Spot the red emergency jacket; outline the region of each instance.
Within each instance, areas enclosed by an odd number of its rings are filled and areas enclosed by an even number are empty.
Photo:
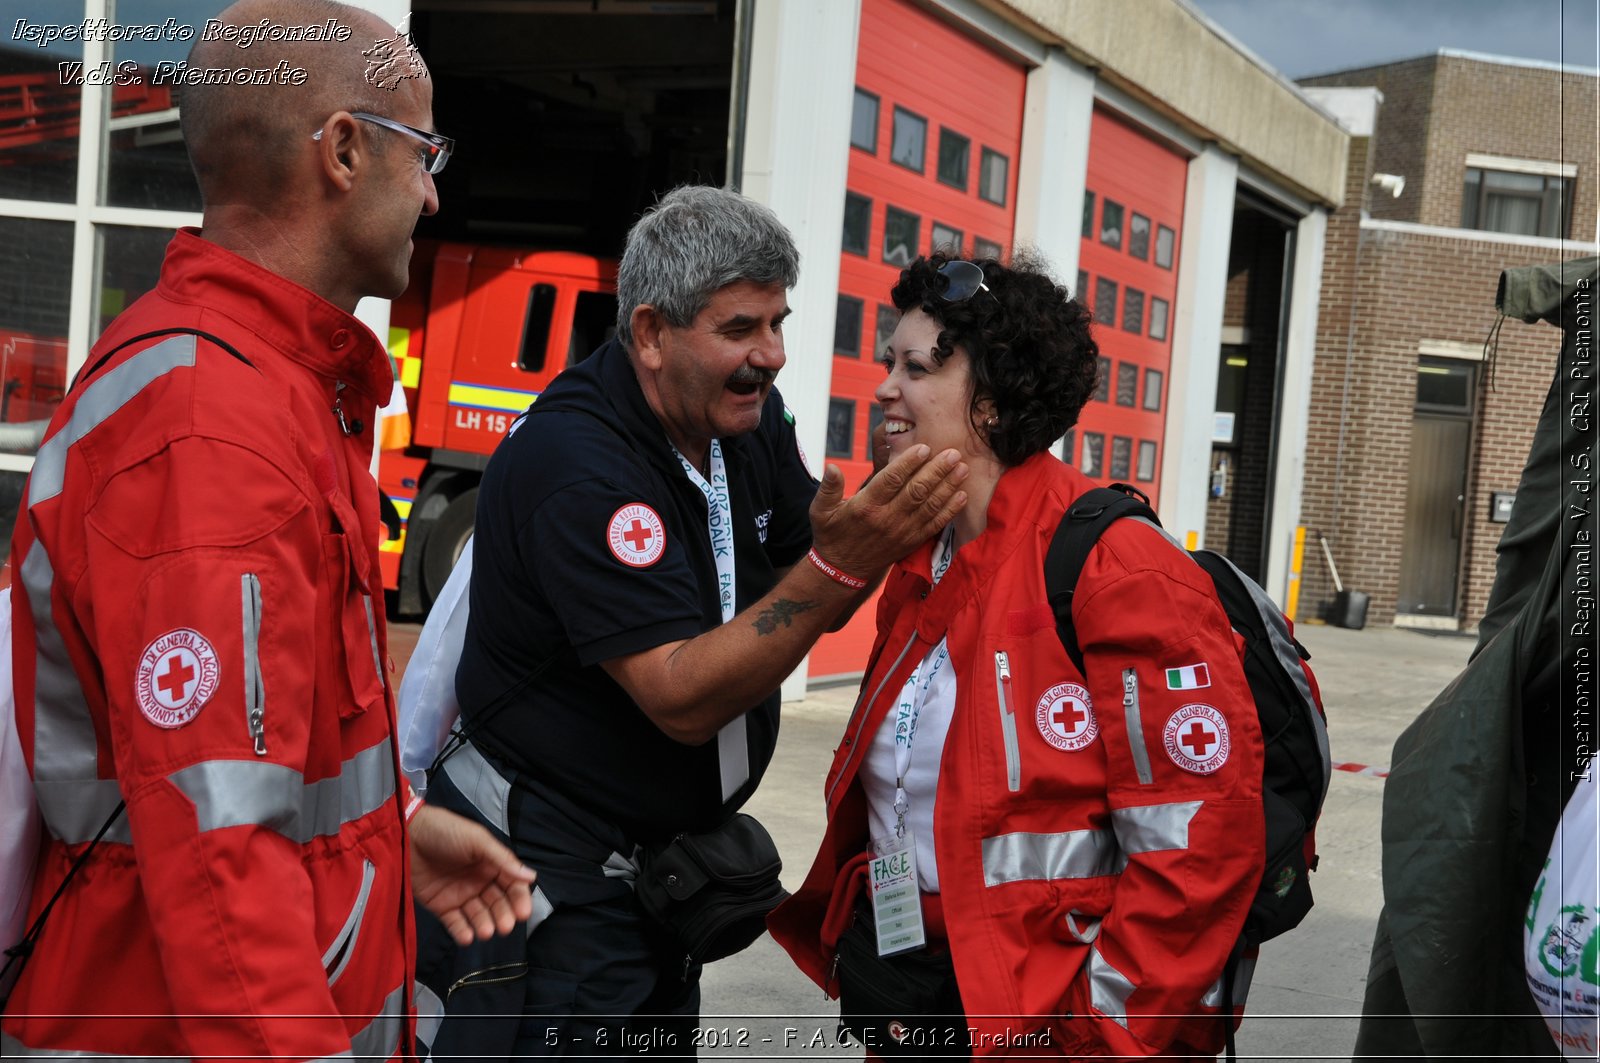
[[[1067,1055],[1149,1055],[1161,1052],[1215,1052],[1222,1038],[1219,977],[1259,883],[1264,862],[1261,737],[1234,636],[1205,573],[1153,526],[1129,520],[1114,523],[1091,554],[1078,583],[1076,619],[1088,677],[1078,673],[1060,644],[1043,582],[1043,558],[1067,504],[1094,485],[1049,455],[1038,455],[1003,474],[990,503],[984,533],[959,550],[942,581],[930,585],[930,543],[892,569],[879,604],[878,635],[862,691],[826,780],[827,830],[805,884],[770,919],[771,932],[808,975],[829,992],[832,948],[859,883],[847,865],[867,848],[865,798],[857,777],[864,754],[914,666],[945,637],[957,681],[956,705],[940,763],[934,822],[943,916],[975,1054],[1054,1051]]]
[[[158,287],[116,319],[87,361],[89,375],[61,404],[35,462],[12,544],[15,690],[20,735],[48,832],[34,886],[30,922],[121,799],[127,805],[56,905],[0,1025],[4,1056],[100,1053],[131,1057],[394,1057],[409,1049],[414,933],[381,607],[376,488],[369,471],[375,405],[391,393],[386,352],[362,323],[329,303],[185,230],[170,243]],[[161,335],[133,343],[97,367],[101,355],[131,337],[179,326],[211,332],[243,355],[192,335]]]

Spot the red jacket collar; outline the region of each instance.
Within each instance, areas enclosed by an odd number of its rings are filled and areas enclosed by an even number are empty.
[[[928,641],[935,644],[948,628],[951,617],[992,583],[1001,564],[1018,548],[1028,528],[1048,527],[1052,534],[1068,502],[1093,485],[1048,453],[1040,453],[1005,471],[998,481],[987,510],[984,533],[960,549],[944,578],[929,593],[919,612],[918,632]],[[931,558],[934,539],[912,551],[900,564],[926,587],[931,581]]]
[[[380,405],[389,399],[394,377],[384,348],[364,323],[312,292],[205,239],[198,228],[182,228],[168,246],[158,288],[166,299],[223,315],[284,355],[321,375],[341,380]]]

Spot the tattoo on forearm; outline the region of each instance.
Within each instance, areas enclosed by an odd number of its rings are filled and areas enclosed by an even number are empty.
[[[775,632],[779,626],[789,627],[796,615],[816,608],[818,603],[810,601],[796,601],[780,598],[769,608],[761,612],[753,621],[753,625],[759,634],[766,635]]]

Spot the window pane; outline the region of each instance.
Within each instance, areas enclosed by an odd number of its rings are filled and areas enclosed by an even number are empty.
[[[920,217],[889,205],[886,212],[883,258],[886,263],[903,267],[909,265],[915,257],[919,243]]]
[[[1488,170],[1483,172],[1484,187],[1492,193],[1496,191],[1511,191],[1537,194],[1543,191],[1546,179],[1541,175]]]
[[[1123,206],[1108,199],[1104,202],[1099,238],[1102,243],[1114,249],[1121,250],[1123,239]]]
[[[1111,359],[1106,356],[1098,356],[1097,361],[1096,383],[1092,398],[1097,401],[1105,402],[1109,400],[1109,392],[1111,373]]]
[[[6,85],[0,91],[6,117],[0,117],[0,197],[55,202],[71,202],[75,200],[82,87],[63,83],[62,71],[58,64],[83,61],[83,47],[80,41],[55,41],[41,49],[34,40],[14,39],[55,26],[81,24],[85,13],[83,3],[47,4],[36,0],[0,15],[8,44],[3,65]],[[16,22],[26,13],[28,25],[18,34]],[[14,262],[8,250],[5,262]]]
[[[883,352],[891,337],[898,323],[900,315],[892,304],[878,304],[877,308],[874,347],[871,355],[875,358]]]
[[[1154,441],[1142,440],[1139,444],[1137,465],[1135,474],[1137,481],[1148,482],[1154,480],[1157,451],[1157,445]]]
[[[1122,362],[1117,365],[1116,400],[1117,405],[1128,407],[1135,407],[1137,398],[1138,367],[1132,363]]]
[[[945,251],[955,257],[961,257],[963,243],[963,233],[959,230],[950,227],[941,223],[936,222],[931,226],[930,251]]]
[[[1163,268],[1172,269],[1175,238],[1175,231],[1163,225],[1159,225],[1157,229],[1157,236],[1155,254],[1155,264]]]
[[[859,357],[864,304],[862,299],[840,294],[837,302],[834,347],[835,355],[853,358]]]
[[[1163,341],[1167,339],[1169,306],[1166,300],[1152,297],[1150,304],[1150,318],[1149,337],[1154,340]]]
[[[1006,202],[1008,179],[1008,160],[1006,156],[988,148],[983,148],[982,155],[979,194],[985,200],[1003,206]]]
[[[544,369],[553,321],[557,290],[554,284],[536,283],[530,286],[526,306],[523,333],[517,364],[520,369],[527,372],[538,372]]]
[[[1095,321],[1109,325],[1116,325],[1117,284],[1104,276],[1096,278],[1095,303]]]
[[[965,191],[968,183],[968,169],[970,154],[970,139],[945,128],[941,128],[938,159],[938,180]]]
[[[846,197],[842,243],[842,250],[856,254],[865,255],[869,253],[869,237],[871,210],[871,200],[852,192],[847,192]]]
[[[573,324],[566,365],[571,366],[583,361],[614,336],[616,331],[617,307],[615,294],[595,291],[580,291],[576,298]]]
[[[897,106],[894,110],[891,161],[921,173],[924,169],[925,144],[927,132],[927,123],[925,119]]]
[[[1135,289],[1130,288],[1125,291],[1122,327],[1126,331],[1139,335],[1143,334],[1144,298],[1144,293]]]
[[[161,33],[158,40],[139,39],[107,44],[107,59],[120,74],[130,62],[139,70],[136,82],[112,88],[104,187],[99,192],[106,205],[179,210],[200,210],[200,198],[178,124],[182,87],[173,85],[177,64],[186,59],[194,38],[180,39],[176,33]],[[124,26],[164,26],[172,18],[175,26],[202,27],[217,8],[211,0],[116,0],[115,21]],[[228,65],[272,72],[277,58],[266,58],[264,51],[239,49]]]
[[[1420,407],[1470,412],[1472,407],[1472,388],[1474,373],[1472,364],[1442,360],[1428,360],[1418,365],[1416,404]]]
[[[1112,439],[1112,450],[1110,462],[1109,475],[1113,480],[1125,480],[1129,477],[1132,452],[1132,441],[1129,437],[1117,436]]]
[[[1095,193],[1086,191],[1084,201],[1082,220],[1082,230],[1081,234],[1083,238],[1091,238],[1093,234],[1093,221],[1095,201]]]
[[[973,246],[973,258],[979,260],[1000,260],[1003,250],[998,243],[975,236]]]
[[[1141,260],[1147,259],[1149,250],[1150,224],[1149,219],[1137,213],[1132,213],[1129,224],[1129,237],[1128,250],[1129,254]]]
[[[1155,369],[1145,369],[1145,391],[1144,389],[1143,408],[1148,411],[1159,412],[1161,408],[1163,379],[1163,373]]]
[[[1467,168],[1464,182],[1462,216],[1462,228],[1477,228],[1479,202],[1481,191],[1482,171],[1475,168]]]
[[[856,404],[852,399],[830,398],[826,440],[826,455],[830,458],[851,458],[853,453],[853,439]]]
[[[66,340],[69,327],[73,223],[0,217],[0,382],[0,421],[11,423],[49,419],[66,388]],[[0,438],[0,448],[9,452],[33,453],[31,441]]]
[[[850,140],[851,145],[875,154],[876,148],[879,101],[877,96],[857,88],[854,96]]]
[[[1491,190],[1485,194],[1483,228],[1490,231],[1527,235],[1538,235],[1540,201],[1536,198],[1497,194]]]
[[[1070,429],[1064,434],[1061,452],[1069,464],[1074,462],[1077,456],[1076,445],[1076,429]]]
[[[1104,443],[1104,434],[1085,432],[1083,436],[1081,459],[1079,463],[1079,469],[1086,476],[1097,478],[1102,475]]]
[[[100,310],[95,333],[96,339],[117,314],[156,286],[166,248],[174,236],[173,231],[140,227],[100,226],[96,230],[100,266],[98,278],[99,288],[97,304]]]
[[[885,416],[882,407],[875,402],[870,402],[868,406],[869,414],[869,430],[867,438],[869,447],[878,427],[883,423]],[[870,458],[870,454],[865,456]]]

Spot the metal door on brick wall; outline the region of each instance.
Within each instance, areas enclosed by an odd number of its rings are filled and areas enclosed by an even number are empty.
[[[1476,367],[1470,363],[1440,359],[1422,359],[1417,368],[1417,393],[1413,424],[1397,614],[1456,616],[1462,538],[1465,515],[1465,494],[1472,428],[1471,419]]]

